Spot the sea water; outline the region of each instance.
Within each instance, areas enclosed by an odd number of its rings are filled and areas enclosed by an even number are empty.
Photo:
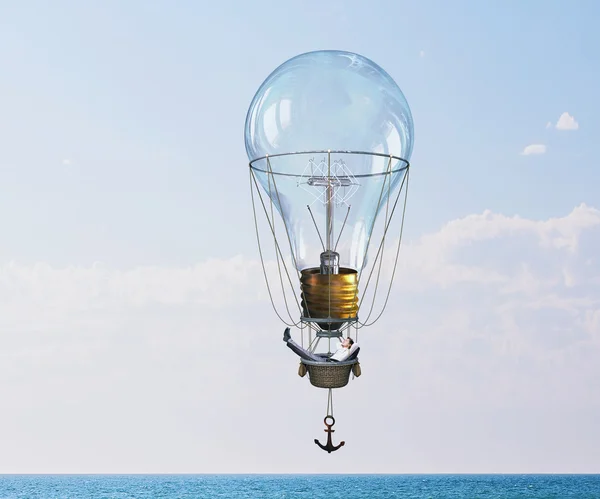
[[[224,498],[232,499],[249,498],[265,499],[302,498],[312,499],[361,498],[369,499],[390,498],[555,498],[600,499],[600,475],[0,475],[0,499],[22,498],[31,499],[77,499],[81,498],[116,499],[151,499]]]

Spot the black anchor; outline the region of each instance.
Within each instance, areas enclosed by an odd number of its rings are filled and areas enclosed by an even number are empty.
[[[341,441],[339,445],[334,446],[332,442],[332,434],[335,430],[331,429],[335,423],[335,418],[329,415],[324,418],[324,422],[327,427],[324,431],[328,433],[327,444],[322,446],[318,439],[314,439],[315,444],[316,444],[322,449],[330,453],[337,450],[341,447],[345,445],[345,441]],[[332,422],[330,424],[326,421],[330,418]]]

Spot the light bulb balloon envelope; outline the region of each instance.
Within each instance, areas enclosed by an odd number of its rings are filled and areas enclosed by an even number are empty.
[[[400,190],[407,172],[413,145],[413,124],[411,112],[402,91],[385,71],[369,59],[354,53],[339,51],[318,51],[299,55],[279,66],[263,83],[252,100],[246,119],[245,142],[253,176],[281,217],[293,264],[299,272],[302,294],[302,319],[314,322],[326,330],[338,330],[344,323],[356,320],[358,311],[358,286],[360,273],[367,264],[367,255],[376,218]]]

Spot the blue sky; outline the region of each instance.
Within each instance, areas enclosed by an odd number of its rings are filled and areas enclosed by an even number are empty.
[[[374,2],[368,5],[358,2],[305,3],[203,4],[196,2],[111,2],[4,5],[1,58],[5,70],[0,84],[4,185],[10,187],[3,197],[2,221],[10,241],[2,250],[2,257],[28,261],[43,260],[63,265],[100,260],[115,264],[172,262],[189,263],[203,257],[235,253],[240,232],[252,222],[241,208],[247,199],[243,129],[245,111],[256,89],[273,68],[296,53],[325,47],[361,52],[383,66],[397,81],[407,96],[415,117],[415,147],[408,229],[411,236],[436,228],[450,218],[489,209],[531,217],[558,216],[581,201],[592,202],[598,178],[594,164],[594,117],[599,112],[595,89],[600,87],[597,42],[593,21],[600,8],[593,2],[529,2]],[[544,128],[567,111],[582,125],[576,133]],[[547,154],[530,157],[518,156],[525,146],[539,143],[547,145]],[[203,216],[216,211],[236,226],[236,231],[220,231],[214,217]],[[205,245],[205,234],[218,231],[220,244]],[[36,245],[29,234],[37,232],[46,244]],[[248,229],[241,244],[251,245]],[[64,247],[74,249],[68,257]]]
[[[600,344],[600,265],[597,261],[600,185],[598,162],[600,59],[597,2],[520,1],[386,2],[332,2],[6,2],[0,8],[0,267],[4,397],[14,411],[0,416],[0,472],[311,471],[321,465],[330,471],[349,471],[345,464],[313,456],[312,439],[321,426],[307,428],[299,412],[288,419],[298,429],[288,453],[260,442],[260,431],[271,431],[263,415],[282,406],[273,393],[284,394],[286,406],[293,407],[299,396],[318,424],[324,400],[296,379],[296,361],[279,345],[280,326],[272,316],[257,267],[243,135],[246,109],[263,79],[287,58],[314,49],[338,49],[358,52],[382,66],[398,82],[412,109],[415,131],[403,269],[395,298],[403,320],[390,317],[363,351],[368,366],[354,393],[341,395],[349,432],[354,423],[357,451],[378,457],[370,464],[348,450],[357,471],[598,471],[600,442],[594,441],[600,405],[593,387]],[[388,436],[400,455],[385,447],[373,450],[369,422],[376,403],[399,417]],[[222,450],[211,429],[226,427],[245,442],[235,457]],[[274,365],[254,370],[246,353],[258,341]],[[375,361],[382,344],[397,348],[401,358],[383,354],[398,371]],[[578,124],[577,130],[560,130],[555,126],[565,112]],[[267,445],[262,468],[253,457],[257,445]],[[559,453],[550,455],[541,444],[554,436]],[[478,453],[481,440],[493,451],[486,462]],[[521,154],[530,145],[545,146],[544,154]],[[127,414],[120,419],[106,408],[121,404]],[[196,455],[199,445],[212,450],[212,461]],[[394,398],[376,380],[393,380]],[[44,458],[60,442],[64,449],[52,460]],[[463,445],[466,456],[457,461],[451,450]],[[257,436],[243,432],[249,420],[256,424]],[[240,317],[230,312],[233,299],[239,299]],[[82,421],[106,427],[93,434]],[[240,388],[239,375],[256,384]],[[222,386],[209,385],[206,379],[221,379]],[[355,400],[366,401],[349,411]]]

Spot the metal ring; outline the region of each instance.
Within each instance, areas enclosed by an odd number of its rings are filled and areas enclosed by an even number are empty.
[[[404,163],[404,167],[393,170],[380,172],[381,173],[359,174],[353,176],[356,178],[364,178],[388,175],[401,172],[407,169],[410,165],[409,161],[401,157],[387,154],[363,151],[349,151],[337,150],[333,151],[323,150],[317,150],[313,151],[304,151],[284,153],[269,155],[253,159],[249,163],[249,167],[254,170],[260,172],[275,175],[300,178],[303,174],[286,173],[273,171],[272,169],[269,171],[259,168],[254,164],[262,160],[273,158],[296,155],[321,154],[347,154],[371,156],[393,159]]]
[[[345,319],[339,318],[313,318],[301,316],[301,322],[312,323],[330,324],[339,323],[352,323],[358,321],[358,317],[349,318]]]

